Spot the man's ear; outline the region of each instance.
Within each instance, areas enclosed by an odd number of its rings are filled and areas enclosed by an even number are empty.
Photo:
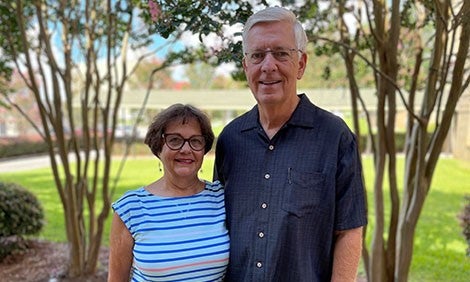
[[[302,78],[306,68],[307,62],[307,54],[303,52],[302,51],[299,61],[299,66],[298,70],[297,79],[300,80]]]

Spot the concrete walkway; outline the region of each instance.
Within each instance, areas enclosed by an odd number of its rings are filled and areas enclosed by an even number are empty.
[[[38,155],[34,156],[22,157],[0,159],[0,173],[4,173],[20,171],[24,171],[36,169],[41,168],[50,167],[50,162],[49,155]],[[69,160],[74,161],[75,159],[75,154],[70,152]],[[118,160],[122,160],[121,156],[114,157]],[[92,157],[96,156],[92,151],[91,156]],[[151,155],[149,155],[144,157],[148,157],[155,158]],[[128,156],[128,159],[136,157]],[[139,155],[138,158],[142,158]],[[102,151],[99,152],[102,154]]]
[[[0,159],[0,173],[14,172],[19,171],[23,171],[41,168],[47,167],[51,166],[50,165],[49,155],[41,155],[37,156],[22,157],[14,158]]]

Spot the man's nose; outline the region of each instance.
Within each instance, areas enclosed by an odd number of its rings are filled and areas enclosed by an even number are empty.
[[[265,57],[261,63],[262,65],[261,67],[262,71],[272,71],[277,69],[277,64],[278,62],[272,54],[271,52],[267,52],[265,56]]]

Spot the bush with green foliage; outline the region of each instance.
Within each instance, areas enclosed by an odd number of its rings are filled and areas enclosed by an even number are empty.
[[[36,142],[20,140],[10,140],[0,145],[0,158],[18,157],[19,156],[38,154],[44,154],[48,152],[48,144],[45,142]]]
[[[20,237],[16,236],[10,236],[8,237],[0,237],[0,262],[1,262],[11,254],[20,254],[24,253],[24,251],[28,249],[28,245],[27,241]]]
[[[17,240],[11,240],[10,238],[15,236],[20,238],[24,235],[31,235],[39,233],[43,226],[44,218],[44,213],[41,205],[36,196],[18,184],[0,182],[0,260],[16,249],[19,245]]]
[[[18,184],[12,183],[6,183],[0,182],[0,237],[15,235],[28,235],[37,234],[43,226],[44,214],[42,207],[36,196]]]

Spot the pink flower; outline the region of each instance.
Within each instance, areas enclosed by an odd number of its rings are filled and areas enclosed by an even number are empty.
[[[160,8],[158,4],[152,0],[149,0],[149,5],[151,17],[152,21],[156,22],[157,21],[159,16],[161,12]]]

